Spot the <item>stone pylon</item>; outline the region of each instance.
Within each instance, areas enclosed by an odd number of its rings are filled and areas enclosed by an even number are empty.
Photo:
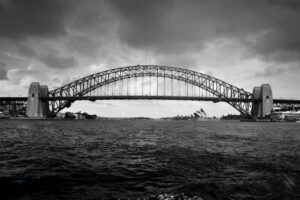
[[[271,86],[268,84],[264,84],[259,87],[254,87],[253,92],[253,98],[258,100],[258,102],[253,103],[252,110],[252,117],[257,118],[263,118],[269,116],[271,112],[273,109],[273,98]]]
[[[46,85],[41,85],[37,82],[34,82],[30,84],[28,95],[26,113],[28,117],[33,118],[45,118],[47,115],[49,111],[49,102],[47,101],[43,101],[39,98],[44,97],[48,97],[48,86]]]

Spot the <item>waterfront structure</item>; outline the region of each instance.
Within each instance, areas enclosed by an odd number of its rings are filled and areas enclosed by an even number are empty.
[[[170,100],[191,100],[221,102],[226,102],[236,109],[243,115],[248,118],[264,118],[269,116],[273,108],[273,104],[285,104],[289,105],[300,104],[300,100],[278,99],[274,99],[270,84],[264,84],[259,87],[254,87],[253,94],[233,85],[209,75],[182,68],[166,66],[152,65],[138,65],[136,66],[122,67],[104,71],[84,77],[56,89],[48,91],[48,86],[33,82],[30,86],[27,98],[21,97],[8,97],[0,98],[0,102],[27,102],[27,116],[40,118],[47,117],[53,117],[63,109],[70,106],[74,101],[81,100],[88,100],[93,101],[97,100],[120,99],[136,99],[134,100],[146,99],[159,100],[157,99]],[[140,93],[136,92],[138,87]]]
[[[270,115],[270,114],[273,109],[273,98],[271,86],[268,84],[264,84],[259,87],[254,87],[253,92],[253,97],[254,99],[258,99],[261,101],[257,101],[253,102],[252,106],[252,110],[251,112],[252,116],[259,118],[262,118],[267,116]]]
[[[270,120],[273,121],[294,121],[292,122],[296,121],[300,121],[300,110],[299,108],[295,108],[292,110],[287,110],[279,108],[274,108],[270,114]]]
[[[28,117],[37,118],[41,118],[46,117],[49,111],[49,105],[48,101],[41,101],[40,98],[47,98],[49,95],[48,86],[46,85],[41,85],[37,82],[32,82],[29,88],[28,95],[27,104],[26,113]]]

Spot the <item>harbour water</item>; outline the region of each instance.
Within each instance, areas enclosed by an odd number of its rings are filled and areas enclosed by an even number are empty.
[[[300,199],[300,123],[258,123],[223,121],[171,121],[149,120],[73,120],[68,121],[58,120],[0,120],[0,199],[112,199],[125,198],[135,199],[140,198],[144,199],[166,193],[171,195],[182,194],[189,197],[198,196],[207,199]]]

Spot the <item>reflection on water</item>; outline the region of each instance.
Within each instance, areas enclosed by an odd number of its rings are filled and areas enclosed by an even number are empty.
[[[0,120],[0,199],[26,198],[31,199],[68,199],[73,198],[80,199],[143,198],[164,193],[173,194],[183,193],[187,196],[200,196],[204,199],[300,199],[300,124],[294,123],[260,123],[218,122],[137,120],[133,121],[92,121]]]

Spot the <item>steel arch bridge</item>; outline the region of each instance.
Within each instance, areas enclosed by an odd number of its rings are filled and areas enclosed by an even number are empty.
[[[82,78],[49,92],[49,97],[43,99],[50,101],[50,112],[49,116],[53,116],[64,108],[68,107],[76,100],[80,100],[87,99],[91,100],[104,99],[156,99],[179,100],[200,100],[223,101],[228,103],[242,114],[246,116],[251,116],[251,107],[253,99],[252,94],[244,90],[212,76],[186,69],[176,67],[153,65],[139,65],[135,66],[122,67],[104,71],[87,76]],[[150,77],[150,84],[149,88],[151,89],[151,78],[156,80],[157,88],[156,95],[146,95],[142,93],[142,95],[128,95],[128,81],[132,80],[132,78],[136,85],[138,78],[142,78],[142,91],[144,86],[144,77]],[[123,81],[127,80],[127,94],[105,95],[98,96],[92,95],[92,91],[102,88],[113,83],[118,83],[123,85]],[[187,94],[175,96],[172,89],[177,86],[173,83],[176,79],[180,87],[180,82],[186,85],[185,90]],[[195,88],[199,88],[199,93],[195,95],[189,96],[188,93],[189,87]],[[164,83],[164,93],[159,95],[159,79],[163,79]],[[170,95],[166,95],[165,79],[169,79],[171,82],[168,91],[172,90]],[[200,89],[207,92],[204,94],[200,94]]]

